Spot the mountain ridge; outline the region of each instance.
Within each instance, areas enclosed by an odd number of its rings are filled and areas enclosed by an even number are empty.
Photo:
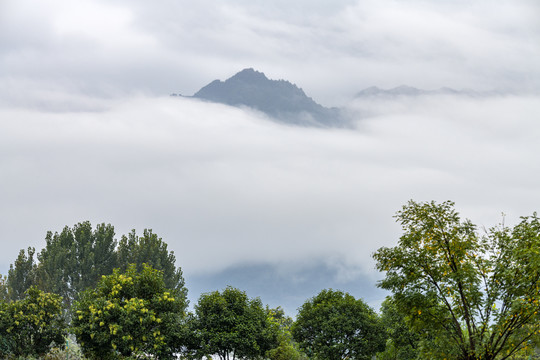
[[[268,79],[264,73],[247,67],[224,81],[214,80],[204,86],[193,95],[188,97],[238,107],[247,107],[265,114],[277,122],[293,125],[323,127],[336,127],[347,128],[354,126],[349,109],[345,106],[340,108],[327,108],[319,104],[306,94],[303,89],[292,83],[283,79],[277,80]],[[403,98],[413,98],[427,96],[455,96],[476,98],[502,94],[498,92],[480,92],[468,89],[456,90],[445,86],[435,90],[425,90],[406,85],[401,85],[390,89],[383,89],[376,86],[372,86],[358,92],[352,100],[364,99],[369,100],[375,99],[388,100]],[[170,96],[177,96],[175,93]]]
[[[299,87],[286,80],[269,80],[264,73],[257,71],[252,68],[246,68],[224,81],[215,80],[203,87],[191,97],[195,98],[235,106],[246,106],[264,113],[281,122],[297,125],[328,127],[345,127],[347,123],[340,114],[340,110],[336,108],[327,108],[317,103]]]
[[[433,90],[426,90],[413,87],[406,85],[402,85],[388,89],[382,89],[376,86],[372,86],[362,90],[355,95],[354,98],[371,97],[411,97],[429,95],[445,95],[462,96],[477,97],[495,95],[499,93],[495,92],[486,92],[484,93],[469,89],[464,89],[458,90],[447,87],[443,87]]]

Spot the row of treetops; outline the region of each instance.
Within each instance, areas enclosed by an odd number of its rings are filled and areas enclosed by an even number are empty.
[[[88,221],[58,233],[47,233],[46,246],[34,259],[35,249],[22,250],[1,284],[0,335],[0,354],[4,356],[20,356],[31,341],[42,341],[34,346],[35,355],[42,355],[53,341],[57,342],[69,333],[74,334],[86,357],[95,359],[132,357],[147,353],[159,358],[203,359],[213,354],[224,359],[371,359],[429,359],[490,360],[533,356],[540,337],[540,221],[535,213],[512,227],[501,225],[480,231],[470,220],[462,220],[451,202],[409,202],[395,215],[404,232],[395,247],[378,249],[373,255],[377,269],[387,274],[378,286],[392,292],[378,314],[362,301],[340,291],[323,290],[300,307],[295,321],[280,310],[265,307],[259,298],[249,298],[242,290],[230,288],[201,295],[192,313],[187,311],[187,292],[180,268],[176,268],[174,254],[168,251],[166,243],[149,229],[139,236],[133,231],[116,242],[112,225],[101,224],[94,229]]]

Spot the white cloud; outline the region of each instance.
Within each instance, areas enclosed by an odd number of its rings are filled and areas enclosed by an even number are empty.
[[[358,130],[323,130],[279,125],[256,113],[187,99],[138,97],[124,100],[102,101],[98,111],[50,112],[4,107],[0,112],[0,167],[1,225],[4,231],[4,249],[0,261],[4,270],[13,261],[19,248],[43,245],[44,232],[85,220],[112,223],[120,234],[136,229],[153,228],[175,251],[180,265],[189,274],[219,271],[229,266],[254,263],[308,264],[323,258],[346,280],[374,267],[370,254],[380,246],[395,243],[400,230],[391,217],[408,200],[455,200],[459,209],[475,222],[489,226],[499,222],[501,212],[508,213],[510,222],[537,209],[540,197],[536,181],[540,172],[537,162],[540,106],[537,97],[505,97],[475,100],[448,98],[411,99],[407,101],[359,103],[351,104],[373,115],[358,121]]]

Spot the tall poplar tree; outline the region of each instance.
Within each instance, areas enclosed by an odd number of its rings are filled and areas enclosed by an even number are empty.
[[[184,280],[181,268],[175,265],[176,259],[173,251],[168,251],[168,246],[157,234],[153,233],[151,229],[144,229],[142,236],[138,236],[134,229],[127,235],[122,236],[117,250],[118,258],[118,267],[122,270],[127,270],[131,264],[135,264],[138,271],[142,270],[144,263],[163,272],[165,284],[168,288],[180,289],[184,289]]]
[[[36,284],[36,264],[34,256],[35,252],[35,248],[29,247],[25,253],[25,249],[21,249],[15,262],[10,267],[6,283],[8,295],[8,298],[12,300],[19,300],[25,297],[25,293],[31,286]]]
[[[68,302],[72,301],[79,292],[96,285],[101,276],[110,274],[117,264],[115,251],[116,245],[114,229],[112,225],[99,224],[93,230],[90,222],[86,221],[75,225],[71,228],[67,226],[59,233],[48,232],[46,238],[46,247],[38,254],[39,262],[37,273],[40,287],[47,291],[61,295]]]

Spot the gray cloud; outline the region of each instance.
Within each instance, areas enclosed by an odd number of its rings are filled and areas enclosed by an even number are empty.
[[[386,0],[382,1],[290,2],[286,4],[239,0],[230,2],[200,1],[162,1],[159,6],[140,1],[81,1],[70,3],[52,0],[36,3],[29,0],[3,2],[3,16],[0,26],[2,41],[0,52],[0,82],[9,84],[16,94],[32,88],[49,91],[59,88],[69,91],[101,96],[138,93],[165,94],[176,92],[191,94],[215,78],[223,79],[246,67],[254,67],[265,72],[270,78],[285,78],[298,84],[317,100],[327,105],[339,105],[360,89],[373,85],[390,87],[405,84],[426,88],[445,86],[484,89],[502,88],[517,91],[538,91],[540,87],[540,72],[538,68],[540,29],[540,6],[534,1],[509,1],[442,2],[419,0],[402,1]],[[4,91],[1,96],[15,102],[13,91]]]

